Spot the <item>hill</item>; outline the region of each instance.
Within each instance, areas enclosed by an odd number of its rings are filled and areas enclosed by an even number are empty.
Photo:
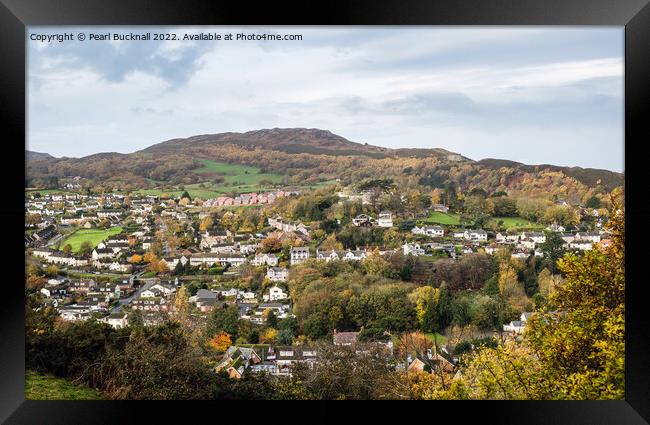
[[[393,156],[445,156],[453,153],[440,149],[393,149],[353,142],[346,139],[327,130],[300,128],[272,128],[239,133],[230,132],[217,134],[200,135],[182,139],[172,139],[149,147],[139,152],[148,153],[167,153],[221,145],[233,145],[248,149],[259,148],[293,154],[303,153],[308,154],[337,156],[365,156],[375,158],[385,158]]]
[[[605,170],[549,165],[529,165],[498,159],[472,160],[460,154],[440,148],[406,148],[392,149],[354,142],[326,130],[301,128],[276,128],[237,133],[208,134],[168,140],[130,154],[100,153],[80,158],[37,158],[27,161],[27,187],[57,187],[59,181],[79,175],[87,184],[132,190],[162,188],[175,191],[180,186],[209,188],[211,193],[252,190],[277,184],[292,185],[310,185],[337,179],[344,185],[353,185],[368,179],[390,178],[403,187],[421,186],[440,189],[452,183],[460,192],[479,187],[489,192],[504,191],[518,196],[537,197],[560,197],[579,202],[595,194],[604,194],[623,184],[623,174]]]
[[[25,152],[26,160],[29,161],[34,161],[51,159],[55,158],[53,156],[47,153],[43,153],[32,151],[26,150]]]

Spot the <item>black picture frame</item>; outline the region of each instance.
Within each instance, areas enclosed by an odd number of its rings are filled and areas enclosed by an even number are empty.
[[[180,412],[187,421],[207,410],[222,419],[226,409],[248,420],[270,420],[266,417],[250,416],[251,409],[229,409],[222,403],[204,410],[204,404],[185,405],[181,410],[169,404],[147,403],[145,409],[130,402],[100,401],[25,401],[24,393],[24,270],[13,265],[24,264],[24,257],[17,248],[23,236],[24,192],[19,181],[24,168],[12,161],[24,160],[25,126],[25,28],[31,25],[368,25],[598,25],[625,26],[625,167],[627,250],[626,275],[626,399],[622,401],[549,402],[537,401],[499,403],[479,402],[438,402],[435,411],[455,411],[456,421],[464,419],[493,423],[641,424],[650,422],[650,321],[644,307],[643,286],[647,284],[641,275],[644,251],[643,228],[649,221],[643,148],[650,132],[650,7],[647,0],[469,0],[443,2],[403,1],[326,2],[316,5],[305,2],[298,4],[270,2],[256,4],[247,2],[167,1],[138,0],[124,1],[78,0],[0,0],[0,108],[5,119],[4,134],[5,166],[1,167],[5,191],[5,201],[0,203],[0,217],[4,224],[5,241],[2,248],[5,267],[5,278],[2,287],[0,370],[0,420],[12,424],[126,423],[147,421],[161,414],[168,420]],[[321,409],[318,415],[330,413],[337,414],[337,410]],[[377,412],[396,409],[381,407]]]

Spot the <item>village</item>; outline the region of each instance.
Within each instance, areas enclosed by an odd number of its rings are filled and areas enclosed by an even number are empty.
[[[540,248],[551,233],[559,236],[566,250],[585,251],[608,243],[606,231],[569,231],[561,225],[552,225],[541,231],[490,232],[480,228],[461,228],[457,226],[421,224],[399,233],[404,238],[399,249],[379,246],[358,246],[354,249],[324,249],[314,244],[312,238],[316,223],[287,220],[279,215],[269,216],[262,230],[248,233],[233,232],[211,220],[209,227],[200,225],[215,209],[226,206],[268,204],[279,198],[300,195],[296,192],[279,191],[270,195],[243,194],[235,198],[208,199],[197,206],[180,198],[162,200],[156,196],[128,196],[117,193],[90,196],[74,193],[31,196],[26,201],[26,253],[44,267],[56,267],[39,292],[44,302],[56,308],[62,320],[75,322],[93,319],[116,328],[125,328],[136,313],[145,325],[158,325],[174,314],[174,300],[181,286],[193,287],[189,300],[200,320],[205,320],[212,312],[235,305],[240,319],[262,327],[268,321],[294,317],[291,298],[287,283],[295,267],[309,261],[328,263],[333,261],[362,262],[374,255],[388,258],[394,255],[458,259],[465,255],[480,252],[491,256],[504,249],[515,259],[544,256]],[[232,345],[227,349],[217,369],[225,369],[231,377],[240,377],[246,371],[262,371],[278,375],[289,374],[292,363],[317,361],[316,348],[264,344]],[[376,217],[363,213],[350,220],[356,228],[396,229],[395,219],[401,220],[396,212],[381,210]],[[263,274],[262,284],[254,288],[241,288],[239,282],[242,271],[251,267]],[[185,248],[171,247],[159,234],[173,225],[189,242]],[[109,235],[75,250],[65,241],[87,231]],[[503,323],[503,332],[515,337],[523,332],[529,312],[522,312],[520,320]],[[357,332],[334,332],[333,344],[357,344]],[[288,249],[262,247],[268,237],[290,242]],[[443,346],[440,352],[427,352],[430,359],[445,353],[444,361],[451,369],[456,360]],[[364,194],[349,195],[339,192],[339,200],[368,203]],[[423,367],[423,361],[409,357],[404,368]],[[450,208],[435,203],[429,209],[446,213]],[[392,356],[392,341],[378,343]],[[152,255],[154,244],[159,255]]]

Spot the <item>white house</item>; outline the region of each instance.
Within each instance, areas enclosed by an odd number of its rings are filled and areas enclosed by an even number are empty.
[[[516,321],[511,321],[510,323],[503,325],[504,332],[510,332],[514,334],[520,334],[524,331],[527,321],[533,313],[527,312],[523,312],[520,317],[520,320]]]
[[[410,244],[406,241],[402,247],[404,256],[405,255],[411,255],[415,256],[424,255],[425,251],[426,250],[422,249],[418,243],[416,243]]]
[[[593,247],[593,242],[589,240],[581,239],[575,239],[569,243],[569,248],[574,249],[583,250],[591,250]]]
[[[463,236],[465,239],[475,241],[487,241],[487,233],[485,230],[481,229],[476,230],[472,229],[468,229],[464,232]]]
[[[377,221],[377,225],[380,227],[389,228],[393,226],[392,215],[392,213],[387,211],[383,211],[379,213]]]
[[[287,268],[273,267],[269,267],[267,271],[266,277],[270,280],[276,282],[281,281],[283,282],[287,280],[289,272]]]
[[[293,265],[300,264],[304,262],[310,258],[309,247],[292,247],[290,251],[290,264]]]
[[[267,301],[272,301],[283,300],[288,298],[288,295],[283,289],[276,285],[274,285],[274,286],[270,288],[268,294],[264,294],[263,296],[263,300],[269,302]]]
[[[420,227],[416,226],[411,230],[413,234],[429,236],[430,237],[444,237],[444,228],[440,226],[424,226]]]
[[[529,238],[530,239],[536,243],[542,243],[546,242],[546,237],[544,233],[542,232],[522,232],[521,237],[522,240]]]
[[[271,253],[272,254],[266,253],[257,254],[251,262],[252,265],[257,266],[267,265],[270,266],[278,266],[278,259],[276,255]]]
[[[365,214],[360,214],[352,220],[353,224],[358,227],[363,226],[368,226],[372,225],[373,219],[369,216]]]

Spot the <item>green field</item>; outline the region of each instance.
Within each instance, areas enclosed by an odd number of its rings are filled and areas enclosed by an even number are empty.
[[[93,246],[94,247],[109,236],[121,233],[123,229],[119,226],[115,227],[112,227],[108,229],[79,229],[64,240],[60,245],[60,247],[70,244],[73,252],[78,252],[81,245],[86,240],[90,241]]]
[[[274,183],[279,183],[283,179],[281,175],[274,173],[260,173],[260,168],[242,165],[224,163],[204,159],[199,161],[204,165],[199,168],[193,170],[194,173],[201,174],[217,174],[223,176],[226,183],[235,183],[238,185],[248,185],[259,184],[260,180],[268,180]]]
[[[430,214],[426,219],[422,220],[423,222],[432,224],[451,225],[460,225],[460,216],[456,214],[448,214],[440,212],[435,211]]]
[[[491,219],[495,225],[501,220],[503,221],[503,225],[507,230],[524,229],[539,229],[545,227],[537,223],[534,223],[520,217],[494,217]]]
[[[105,399],[100,392],[91,388],[74,384],[64,379],[40,374],[32,371],[26,371],[25,398],[29,400],[98,400]]]
[[[74,193],[67,190],[59,189],[39,189],[27,188],[26,187],[25,192],[26,195],[30,195],[36,192],[40,193],[41,195],[54,194],[58,193],[65,194]]]

